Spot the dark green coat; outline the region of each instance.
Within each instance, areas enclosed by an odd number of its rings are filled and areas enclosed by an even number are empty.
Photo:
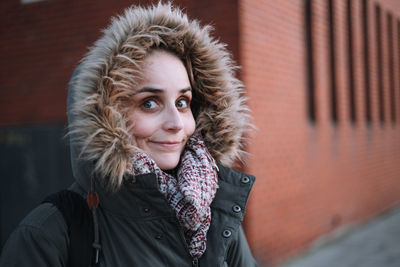
[[[127,266],[192,266],[192,261],[175,215],[168,205],[163,195],[159,192],[155,175],[147,174],[134,177],[130,182],[126,182],[118,193],[109,193],[99,190],[100,202],[99,217],[102,252],[100,266],[122,267]],[[199,261],[199,266],[240,266],[247,267],[256,266],[242,229],[241,224],[250,190],[254,182],[254,177],[242,173],[226,167],[219,166],[219,188],[212,204],[212,221],[207,236],[207,249]],[[5,245],[0,262],[0,267],[21,267],[26,266],[45,267],[56,267],[67,266],[68,250],[69,241],[65,222],[60,212],[51,204],[46,203],[41,205],[30,213],[21,223]],[[77,192],[84,194],[84,190],[75,183],[71,188]]]

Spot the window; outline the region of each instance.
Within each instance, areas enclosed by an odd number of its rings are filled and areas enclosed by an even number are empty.
[[[348,52],[347,57],[348,55],[348,61],[349,85],[349,98],[350,110],[349,108],[351,121],[353,124],[356,120],[356,116],[355,95],[355,84],[354,77],[353,48],[353,35],[352,12],[352,2],[353,1],[349,0],[347,2],[347,28]]]
[[[307,86],[308,108],[308,112],[307,110],[309,120],[314,124],[316,120],[316,105],[315,101],[314,82],[314,76],[313,53],[313,44],[312,39],[313,41],[312,26],[312,0],[305,0],[305,36],[306,56],[306,60],[307,68],[306,66],[307,76]]]
[[[385,121],[384,104],[385,106],[384,99],[383,76],[382,49],[382,42],[381,42],[383,35],[382,37],[381,26],[381,9],[379,5],[375,5],[375,31],[376,35],[377,63],[378,88],[379,118],[382,123]]]
[[[365,101],[365,114],[367,123],[371,123],[371,104],[370,81],[370,72],[369,65],[370,67],[369,52],[369,34],[368,11],[368,4],[367,0],[363,0],[362,5],[362,10],[363,32],[363,41],[364,67],[364,71]]]
[[[337,99],[336,76],[336,71],[335,48],[335,24],[334,22],[335,16],[333,0],[329,0],[328,14],[329,26],[329,42],[330,64],[330,73],[331,83],[330,87],[331,107],[331,118],[334,123],[338,122],[337,107]]]

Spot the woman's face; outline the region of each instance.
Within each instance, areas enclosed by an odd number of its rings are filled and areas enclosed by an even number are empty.
[[[192,98],[192,92],[187,72],[183,64],[179,58],[172,54],[164,51],[153,51],[150,55],[146,57],[143,63],[143,78],[137,88],[128,113],[129,118],[128,125],[133,125],[131,131],[135,145],[148,154],[162,170],[167,170],[175,168],[179,162],[181,153],[188,139],[193,133],[195,129],[195,121],[190,107],[190,103]]]

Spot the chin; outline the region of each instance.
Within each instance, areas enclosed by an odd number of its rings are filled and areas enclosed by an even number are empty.
[[[176,157],[171,158],[167,156],[165,157],[163,157],[155,161],[159,168],[163,170],[170,170],[176,168],[179,162],[179,157],[176,158]]]

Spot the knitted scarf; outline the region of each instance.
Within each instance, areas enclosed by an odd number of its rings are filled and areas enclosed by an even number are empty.
[[[189,244],[189,251],[192,257],[199,259],[206,249],[206,237],[211,221],[211,214],[210,205],[214,198],[218,185],[217,166],[213,158],[208,151],[200,134],[194,134],[187,142],[184,150],[181,156],[181,160],[177,172],[176,177],[161,170],[151,158],[146,154],[142,152],[135,153],[131,160],[134,174],[156,173],[160,191],[165,196],[170,207],[174,210],[180,224],[183,228],[186,238]]]

